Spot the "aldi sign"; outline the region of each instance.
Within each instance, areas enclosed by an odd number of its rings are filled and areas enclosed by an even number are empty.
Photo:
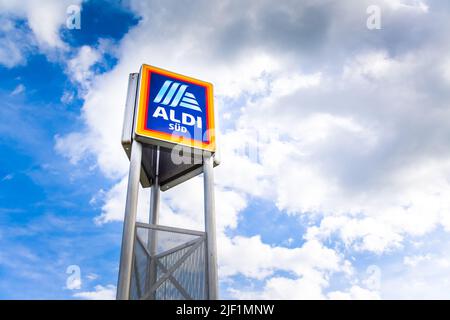
[[[140,72],[135,129],[136,139],[164,146],[172,146],[178,144],[212,152],[215,152],[215,134],[212,84],[192,78],[147,65],[142,65]]]

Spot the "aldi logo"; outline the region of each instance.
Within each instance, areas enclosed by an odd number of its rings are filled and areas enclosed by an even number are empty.
[[[169,105],[175,107],[179,105],[183,107],[189,108],[198,111],[202,111],[195,97],[192,93],[186,92],[188,85],[182,85],[177,82],[173,82],[169,80],[166,80],[154,100],[155,103],[160,103],[164,105]],[[162,102],[161,100],[164,98]]]
[[[144,140],[164,146],[179,144],[213,152],[215,151],[213,94],[212,87],[210,83],[174,73],[148,65],[143,65],[140,72],[140,82],[135,129],[136,138]]]

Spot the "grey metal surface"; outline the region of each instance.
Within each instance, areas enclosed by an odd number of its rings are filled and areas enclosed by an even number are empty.
[[[136,103],[137,90],[139,79],[139,73],[130,73],[129,76],[127,95],[124,114],[124,120],[123,124],[122,131],[121,143],[129,159],[130,159],[131,155],[131,149],[133,138],[133,128],[134,118]],[[141,171],[140,180],[141,184],[144,188],[150,186],[151,182],[151,176],[145,172],[145,167],[141,165]]]
[[[153,183],[151,189],[150,209],[149,218],[149,223],[153,225],[157,225],[159,220],[160,194],[159,175],[160,153],[160,147],[156,145],[154,155],[154,160]],[[157,259],[150,259],[149,268],[149,274],[148,281],[146,285],[146,289],[147,293],[156,283],[157,263]],[[148,240],[149,252],[152,257],[156,254],[157,233],[153,232],[148,235],[150,237]],[[155,298],[155,292],[153,291],[150,295],[151,300]]]
[[[160,191],[165,191],[178,185],[202,173],[203,171],[203,160],[202,153],[196,150],[190,154],[187,154],[185,160],[187,163],[178,164],[173,161],[171,156],[172,149],[160,147],[159,178]],[[145,181],[151,181],[149,182],[145,182],[141,176],[141,183],[143,187],[150,187],[153,183],[155,168],[155,160],[156,146],[143,144],[142,168],[142,172],[145,177]],[[214,162],[214,166],[218,166],[218,162]]]
[[[139,187],[139,181],[141,168],[142,148],[141,144],[137,141],[133,141],[132,145],[130,165],[128,183],[123,230],[121,252],[119,273],[117,291],[117,300],[124,300],[129,299],[129,295],[133,258],[133,254],[135,234],[135,228],[137,211],[137,207]]]
[[[215,210],[214,178],[213,175],[213,161],[212,156],[205,156],[203,164],[204,180],[204,202],[205,224],[205,228],[207,240],[207,271],[208,295],[210,300],[218,300],[218,286],[217,263],[216,231]]]
[[[160,173],[160,147],[156,145],[156,151],[154,155],[154,170],[153,183],[151,188],[150,211],[149,223],[154,225],[158,225],[159,214],[160,192],[160,181],[159,177]]]
[[[148,180],[152,182],[154,178],[155,168],[155,160],[156,146],[143,144],[143,152],[142,163],[143,171],[145,174]],[[144,186],[147,187],[151,187],[151,185],[147,185],[149,186]]]
[[[162,259],[169,260],[170,266],[164,268],[168,271],[162,273],[158,278],[156,282],[142,298],[143,299],[149,299],[152,295],[165,281],[169,279],[170,276],[173,276],[173,273],[186,261],[188,257],[198,249],[203,243],[203,241],[197,241],[196,243],[187,249],[180,253],[182,254],[177,254],[178,252],[170,254]],[[167,299],[167,297],[164,298]]]
[[[176,150],[172,156],[172,149],[165,148],[161,148],[160,178],[161,190],[164,191],[181,183],[201,173],[202,159],[202,154],[197,151],[187,148],[183,148],[181,152]],[[183,161],[181,164],[181,155]],[[178,163],[174,162],[175,159]]]
[[[211,155],[211,153],[194,149],[184,148],[185,154],[184,153],[186,163],[175,163],[172,159],[172,154],[171,156],[172,149],[165,148],[161,148],[160,180],[161,190],[165,191],[178,185],[202,173],[203,173],[203,161],[204,155]],[[216,161],[214,156],[214,166],[219,165],[220,161]]]
[[[122,135],[121,142],[129,158],[131,154],[131,149],[133,130],[133,121],[136,98],[137,89],[138,83],[139,73],[130,73],[129,76],[127,94],[125,107],[124,114],[124,118],[122,130]]]
[[[134,265],[131,286],[131,299],[167,300],[178,299],[208,299],[206,284],[206,236],[204,232],[140,223],[136,223],[136,239],[134,249]],[[157,244],[153,245],[155,249],[153,253],[148,249],[152,245],[147,242],[152,241],[157,238]],[[148,267],[152,260],[156,266],[155,270]],[[154,279],[152,286],[148,287],[148,282],[150,278]]]
[[[196,236],[200,236],[204,235],[204,232],[193,230],[186,229],[174,227],[165,226],[161,225],[152,225],[139,222],[136,222],[136,226],[140,228],[149,229],[155,229],[168,232],[184,234]]]

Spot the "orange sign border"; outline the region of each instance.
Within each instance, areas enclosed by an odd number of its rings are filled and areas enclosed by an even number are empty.
[[[135,128],[135,134],[139,136],[157,140],[174,144],[178,144],[203,150],[214,152],[216,147],[214,113],[213,92],[213,85],[210,83],[186,76],[182,75],[149,65],[143,64],[140,71],[139,92],[137,106],[137,118]],[[172,135],[167,133],[153,130],[146,128],[146,126],[148,115],[148,99],[150,87],[151,73],[157,73],[163,75],[186,82],[205,87],[207,96],[206,105],[208,142],[203,142],[181,136]]]

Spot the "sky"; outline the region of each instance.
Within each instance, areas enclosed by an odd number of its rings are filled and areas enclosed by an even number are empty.
[[[145,63],[214,83],[221,164],[215,168],[216,205],[220,298],[228,299],[450,299],[450,177],[450,3],[436,0],[394,0],[214,1],[0,0],[0,299],[115,299],[129,161],[120,143],[128,76]],[[201,175],[162,194],[160,224],[203,230],[203,193]],[[138,219],[148,220],[149,189],[140,190]],[[73,8],[81,8],[79,29],[73,26]]]

